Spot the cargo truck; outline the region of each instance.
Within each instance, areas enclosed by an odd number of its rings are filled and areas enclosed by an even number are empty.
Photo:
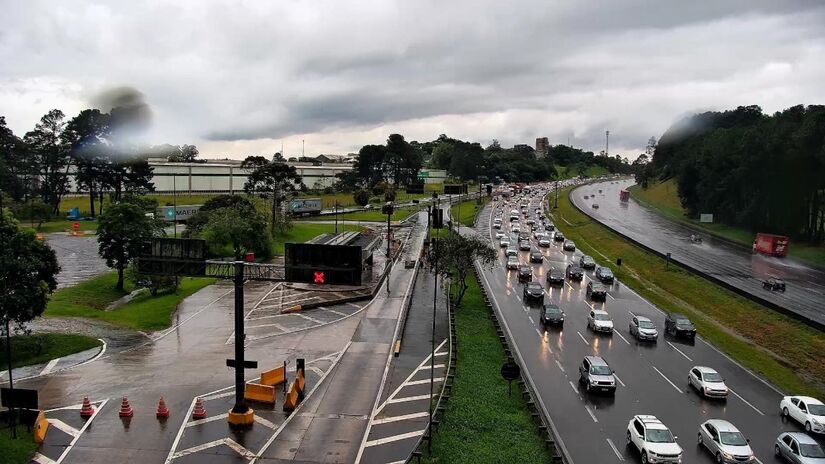
[[[294,199],[289,202],[289,213],[293,215],[315,215],[320,214],[322,207],[322,200],[319,198],[309,198],[305,199]]]
[[[786,236],[775,235],[773,234],[757,233],[756,237],[753,243],[753,252],[765,254],[770,256],[783,257],[787,255],[788,250],[789,238]]]
[[[625,202],[629,201],[630,193],[628,190],[624,190],[624,189],[620,191],[620,201]]]

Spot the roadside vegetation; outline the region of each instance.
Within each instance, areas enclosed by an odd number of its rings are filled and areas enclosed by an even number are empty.
[[[468,227],[472,227],[478,212],[489,202],[490,198],[485,195],[482,198],[482,203],[479,205],[475,199],[465,201],[457,203],[451,206],[451,216],[456,219],[460,223]]]
[[[645,189],[638,185],[634,185],[630,189],[634,198],[642,204],[670,219],[696,227],[723,238],[743,245],[750,248],[755,235],[746,229],[719,223],[702,223],[697,220],[687,217],[685,211],[680,202],[677,191],[677,184],[675,180],[670,180],[652,183]],[[793,257],[825,268],[825,245],[812,245],[792,240],[789,249],[789,255]]]
[[[508,397],[508,383],[500,376],[500,368],[506,358],[476,280],[470,277],[461,307],[455,309],[458,346],[458,366],[446,412],[434,436],[432,456],[426,457],[422,461],[430,463],[476,463],[487,462],[510,463],[550,463],[550,455],[523,399],[516,386],[512,395]]]
[[[334,223],[312,223],[294,222],[292,226],[288,231],[281,233],[277,233],[274,238],[274,255],[280,256],[284,254],[284,244],[288,242],[298,243],[302,243],[324,233],[332,233],[336,230]],[[338,232],[351,231],[363,231],[367,229],[351,222],[343,223],[339,217]]]
[[[377,206],[375,209],[366,211],[360,211],[341,214],[338,216],[339,220],[343,219],[349,221],[385,222],[387,221],[387,216],[381,212],[381,207]],[[420,210],[421,206],[411,206],[405,207],[395,208],[391,217],[391,221],[399,221],[405,219],[414,213]],[[332,219],[334,220],[334,216],[324,216],[323,219],[327,220]]]
[[[825,396],[825,334],[722,288],[675,265],[666,266],[664,260],[632,244],[578,211],[570,204],[566,188],[559,196],[558,209],[551,212],[555,223],[585,253],[590,254],[603,265],[608,265],[623,283],[663,310],[682,313],[691,318],[701,336],[749,369],[761,375],[784,391],[793,394],[809,394],[820,397]],[[617,258],[622,258],[622,266],[618,267],[614,264]]]
[[[30,335],[16,335],[11,337],[12,366],[15,368],[25,366],[44,363],[50,360],[101,346],[101,342],[94,338],[82,335],[55,333],[38,333]],[[0,344],[1,353],[6,353],[6,340],[4,336]],[[4,362],[3,369],[7,368]]]
[[[17,439],[11,439],[11,430],[7,428],[4,422],[0,431],[0,457],[0,464],[27,464],[31,462],[31,459],[39,445],[34,442],[32,433],[27,430],[27,427],[18,425],[17,430]]]
[[[58,290],[53,295],[44,313],[44,317],[82,317],[100,320],[133,330],[150,331],[160,330],[170,326],[172,315],[181,301],[206,286],[214,283],[215,279],[203,278],[182,278],[175,292],[152,297],[148,292],[140,295],[115,309],[107,310],[108,306],[135,289],[127,279],[122,290],[116,290],[117,272],[109,272],[82,282],[74,286]]]

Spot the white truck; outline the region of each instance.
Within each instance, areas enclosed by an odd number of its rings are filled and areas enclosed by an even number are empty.
[[[289,213],[296,216],[303,215],[313,215],[320,214],[322,207],[322,200],[319,198],[307,198],[303,199],[294,199],[289,202]]]

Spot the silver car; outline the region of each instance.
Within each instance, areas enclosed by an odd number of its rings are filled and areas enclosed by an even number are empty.
[[[655,342],[658,337],[658,332],[654,324],[649,318],[641,316],[633,316],[629,324],[629,333],[640,340],[650,340]]]
[[[775,443],[774,452],[776,456],[784,458],[786,461],[797,464],[825,464],[825,453],[816,441],[804,433],[798,432],[785,432],[778,436]]]
[[[729,391],[722,377],[718,372],[711,368],[703,366],[695,366],[689,370],[688,383],[699,391],[703,395],[707,397],[718,398],[726,398]]]
[[[716,462],[721,463],[751,463],[756,462],[753,452],[749,445],[749,440],[745,438],[739,430],[728,421],[716,419],[712,419],[706,421],[699,426],[698,440],[698,444],[704,446],[714,457]]]

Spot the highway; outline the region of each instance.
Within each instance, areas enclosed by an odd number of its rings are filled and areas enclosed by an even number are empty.
[[[802,431],[798,425],[783,421],[779,412],[780,392],[731,360],[699,337],[693,343],[662,336],[665,314],[617,281],[610,287],[606,301],[595,304],[589,301],[584,290],[594,271],[588,271],[582,283],[566,281],[562,287],[548,288],[544,278],[551,265],[564,269],[571,260],[578,260],[579,252],[563,252],[559,241],[547,248],[540,248],[532,238],[533,249],[541,250],[545,258],[543,264],[532,264],[533,278],[545,287],[545,300],[557,303],[566,313],[564,328],[545,331],[539,324],[539,308],[525,305],[515,271],[506,271],[504,254],[493,234],[492,210],[503,211],[503,231],[509,232],[508,212],[513,207],[500,201],[482,211],[475,232],[489,238],[499,252],[498,260],[491,269],[483,269],[482,279],[528,379],[537,391],[540,403],[560,435],[560,446],[568,461],[579,464],[640,461],[640,454],[626,446],[625,436],[629,420],[636,414],[654,414],[672,430],[684,451],[683,462],[690,463],[714,462],[708,452],[697,445],[698,426],[706,419],[717,418],[730,421],[744,433],[761,463],[778,462],[773,455],[773,442],[783,430]],[[578,385],[578,367],[586,355],[601,355],[616,372],[619,383],[615,397],[586,394]],[[706,400],[687,387],[688,370],[695,365],[709,366],[721,373],[732,392],[727,400]],[[658,343],[637,343],[627,330],[631,314],[649,316],[660,331]],[[587,329],[586,315],[593,307],[606,310],[613,318],[616,330],[613,335],[596,335]],[[540,195],[530,199],[529,212],[541,206]],[[520,263],[528,263],[529,251],[519,251]]]
[[[575,188],[570,193],[571,201],[589,216],[606,226],[662,254],[670,252],[673,260],[705,273],[741,291],[766,301],[770,305],[774,305],[785,312],[825,331],[825,272],[810,267],[790,258],[777,258],[753,253],[749,250],[696,231],[674,221],[664,218],[633,200],[626,202],[619,201],[619,191],[634,184],[632,180],[614,182],[602,182]],[[779,277],[787,282],[786,292],[773,292],[762,288],[762,281],[769,277]],[[695,243],[689,239],[691,234],[699,234],[703,239],[701,243]],[[595,203],[599,205],[598,209],[591,207]]]

